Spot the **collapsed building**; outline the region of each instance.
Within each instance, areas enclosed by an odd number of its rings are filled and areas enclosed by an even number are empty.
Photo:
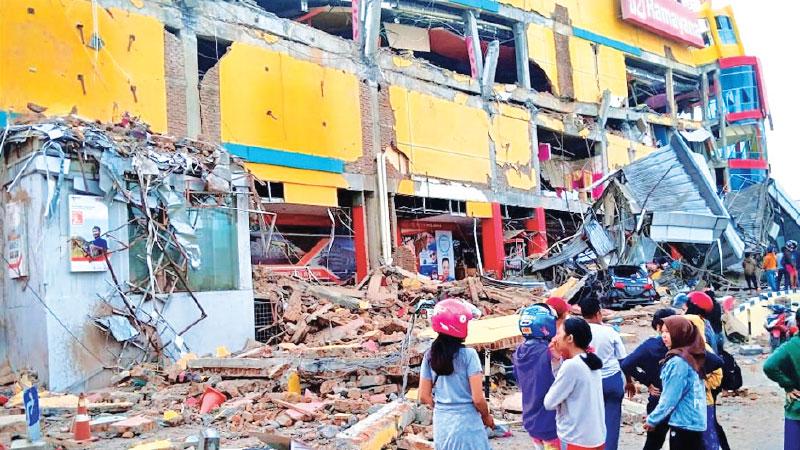
[[[111,289],[154,299],[172,298],[153,314],[162,340],[150,350],[212,352],[220,345],[239,349],[249,337],[274,338],[271,299],[252,297],[252,264],[308,281],[361,282],[376,268],[392,264],[440,281],[481,273],[500,279],[557,250],[584,227],[594,204],[616,193],[616,179],[683,135],[689,152],[706,157],[712,169],[710,189],[691,173],[713,222],[693,244],[707,245],[727,235],[727,214],[713,195],[767,176],[764,122],[770,117],[757,59],[746,56],[731,8],[716,10],[706,4],[693,10],[683,2],[658,1],[692,26],[679,28],[615,0],[571,2],[506,0],[396,1],[310,1],[14,0],[0,19],[0,54],[15,62],[0,73],[0,125],[7,129],[4,153],[40,154],[25,168],[15,159],[6,159],[6,236],[15,233],[8,224],[27,223],[27,240],[6,240],[6,251],[30,257],[27,275],[7,273],[3,280],[8,348],[1,349],[14,365],[34,366],[54,389],[81,386],[103,367],[73,347],[87,338],[86,319],[114,334],[116,320],[94,313]],[[33,111],[40,126],[49,117],[70,116],[112,124],[147,124],[153,135],[173,136],[174,148],[204,147],[232,165],[222,175],[185,159],[178,170],[152,150],[103,164],[108,148],[79,136],[63,156],[53,146],[67,138],[25,124]],[[69,195],[85,195],[108,208],[108,230],[120,242],[110,242],[108,260],[118,279],[109,284],[107,272],[74,272],[64,258],[71,241]],[[120,189],[138,193],[151,190],[162,216],[148,218],[143,229],[124,228],[151,199],[115,201]],[[152,251],[160,242],[181,247],[180,271]],[[179,231],[166,241],[151,228],[168,225]],[[120,251],[143,232],[145,261],[135,246]],[[209,192],[218,177],[227,183],[228,192]],[[664,214],[650,211],[651,234]],[[47,292],[42,307],[30,301],[33,293]],[[612,232],[604,241],[609,254],[619,236]],[[90,149],[98,160],[85,162],[83,174],[79,162]],[[32,308],[28,325],[15,311]],[[118,176],[113,195],[105,183]],[[669,235],[662,242],[686,242]],[[156,275],[158,263],[171,266]],[[21,329],[39,329],[28,337]]]

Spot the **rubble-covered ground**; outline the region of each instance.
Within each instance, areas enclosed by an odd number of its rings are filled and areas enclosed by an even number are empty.
[[[424,335],[425,319],[411,327],[410,311],[420,300],[459,295],[481,309],[486,319],[512,315],[522,306],[544,300],[545,290],[498,286],[475,278],[451,283],[432,282],[395,268],[375,271],[361,286],[350,288],[309,283],[256,270],[254,275],[256,296],[274,302],[272,340],[266,344],[254,342],[233,354],[189,355],[171,366],[140,365],[118,375],[116,385],[87,394],[94,442],[74,443],[71,430],[78,400],[75,396],[43,392],[40,406],[44,414],[44,433],[50,443],[68,448],[129,449],[142,444],[160,442],[137,450],[176,448],[180,442],[209,426],[219,431],[224,448],[269,449],[261,438],[278,435],[306,444],[310,448],[364,448],[384,434],[389,448],[418,449],[432,448],[431,411],[423,407],[413,410],[414,400],[398,404],[406,360],[409,368],[409,387],[418,383],[418,367],[429,340]],[[737,356],[746,382],[741,392],[722,394],[719,415],[733,449],[773,449],[782,447],[782,392],[760,371],[765,357]],[[494,449],[530,449],[530,439],[519,426],[520,416],[515,410],[513,397],[517,390],[503,375],[503,366],[519,339],[507,339],[500,330],[480,346],[493,352],[491,407],[494,416],[512,424],[513,436],[492,441]],[[629,351],[651,333],[650,316],[660,305],[619,312],[605,311],[607,318],[622,318],[621,330]],[[642,393],[632,402],[626,400],[621,449],[640,449],[644,439],[641,423],[646,394]],[[9,399],[0,417],[0,442],[9,443],[12,435],[24,433],[25,425],[19,392]],[[13,374],[6,370],[0,372],[0,382],[9,396],[26,382],[27,374]],[[203,415],[199,410],[212,387],[222,394],[221,403]],[[393,430],[398,423],[403,433],[396,439],[382,431]],[[403,353],[407,330],[414,329],[414,338]],[[736,354],[737,347],[729,343],[729,350]]]

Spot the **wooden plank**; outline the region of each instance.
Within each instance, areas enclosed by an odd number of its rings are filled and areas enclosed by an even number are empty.
[[[510,349],[515,348],[523,339],[518,327],[519,314],[510,315],[478,320],[469,322],[469,333],[465,341],[465,345],[479,350],[487,349],[491,350]],[[419,334],[426,337],[435,337],[436,333],[430,327]]]

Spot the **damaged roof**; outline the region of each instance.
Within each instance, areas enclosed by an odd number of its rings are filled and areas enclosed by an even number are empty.
[[[709,244],[720,238],[730,221],[730,216],[715,191],[708,167],[701,155],[696,155],[689,149],[681,138],[675,135],[668,146],[662,148],[645,157],[622,168],[615,176],[621,192],[628,198],[632,211],[636,213],[652,212],[650,236],[653,240],[661,242],[679,242]]]

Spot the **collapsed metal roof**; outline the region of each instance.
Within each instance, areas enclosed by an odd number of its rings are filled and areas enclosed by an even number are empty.
[[[725,203],[736,225],[736,229],[746,243],[748,251],[760,251],[772,243],[782,244],[789,239],[797,239],[800,234],[800,210],[795,203],[774,179],[770,179],[763,183],[752,185],[739,191],[728,194],[725,199]]]
[[[623,168],[615,176],[616,182],[622,187],[621,191],[630,202],[631,211],[637,214],[652,213],[650,237],[657,242],[680,242],[702,244],[711,244],[721,237],[730,221],[730,216],[715,191],[708,167],[701,155],[696,155],[687,147],[682,138],[674,135],[670,144]]]

